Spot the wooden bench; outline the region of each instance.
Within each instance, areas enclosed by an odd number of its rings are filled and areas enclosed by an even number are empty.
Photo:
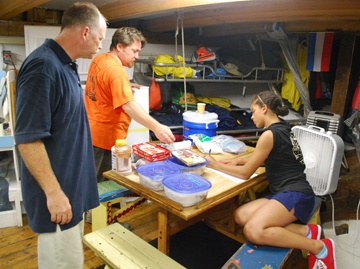
[[[271,269],[282,268],[287,259],[291,253],[293,249],[289,248],[285,248],[268,246],[263,246],[255,245],[248,241],[246,241],[240,248],[237,252],[235,252],[229,260],[225,264],[221,269],[238,269],[242,268],[261,269]],[[320,224],[320,215],[319,213],[322,199],[320,197],[316,197],[314,207],[308,224]],[[306,251],[303,251],[303,255],[306,259],[307,255]]]
[[[152,269],[178,269],[186,268],[181,265],[133,233],[122,226],[118,223],[115,223],[108,226],[88,234],[83,237],[83,241],[88,247],[94,251],[96,255],[102,259],[108,268],[137,269],[143,268]]]

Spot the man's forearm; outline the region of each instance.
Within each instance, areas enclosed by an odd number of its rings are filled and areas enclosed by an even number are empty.
[[[44,145],[41,140],[39,140],[31,143],[19,144],[18,148],[26,166],[30,172],[37,181],[45,193],[47,200],[47,207],[51,216],[51,221],[58,223],[62,225],[70,222],[72,218],[72,208],[69,199],[63,191],[52,169],[48,155]]]
[[[20,144],[18,146],[21,156],[26,166],[30,172],[40,185],[43,190],[47,196],[53,193],[62,190],[54,174],[44,145],[41,140],[30,143]]]
[[[131,101],[133,102],[129,102],[122,106],[124,110],[132,119],[153,131],[156,131],[155,128],[160,125],[157,121],[146,112],[136,101]]]

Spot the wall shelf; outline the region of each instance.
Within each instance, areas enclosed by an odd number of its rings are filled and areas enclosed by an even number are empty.
[[[285,68],[254,67],[251,72],[243,76],[237,76],[226,74],[227,75],[217,74],[216,71],[216,66],[212,66],[207,64],[185,64],[186,67],[190,67],[197,70],[201,71],[203,75],[195,78],[191,77],[186,77],[186,82],[209,83],[281,83],[285,82],[284,77],[283,79]],[[151,80],[155,78],[157,82],[169,81],[170,82],[182,82],[185,80],[183,78],[179,78],[174,76],[174,69],[177,67],[183,67],[183,64],[166,63],[162,63],[154,62],[150,60],[142,59],[138,59],[135,63],[137,66],[134,71],[141,74],[145,79]],[[149,66],[165,67],[166,73],[164,77],[158,77],[155,73],[154,68],[150,68]],[[261,74],[264,72],[271,72],[273,79],[262,79]],[[214,74],[217,78],[206,76],[207,73]],[[171,72],[170,67],[173,71]]]
[[[9,200],[12,204],[13,210],[1,211],[0,214],[0,228],[10,227],[14,226],[23,227],[22,218],[22,208],[21,204],[22,202],[21,187],[18,158],[18,153],[13,134],[13,121],[14,119],[13,110],[15,103],[14,101],[16,74],[14,70],[8,71],[6,76],[7,82],[7,98],[9,105],[9,127],[11,131],[11,135],[0,136],[0,152],[6,151],[10,155],[12,160],[8,166],[8,170],[7,174],[5,178],[9,183]]]

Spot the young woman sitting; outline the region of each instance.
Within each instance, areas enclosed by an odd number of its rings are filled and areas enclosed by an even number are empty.
[[[313,208],[315,195],[310,185],[306,179],[305,166],[302,152],[289,124],[278,117],[288,115],[288,107],[284,106],[280,98],[273,91],[264,91],[253,97],[251,105],[252,119],[258,128],[266,127],[266,131],[260,136],[253,154],[249,158],[243,157],[217,161],[210,156],[205,156],[210,162],[207,166],[234,176],[246,179],[250,178],[260,165],[265,164],[267,178],[271,194],[267,196],[242,205],[235,211],[235,221],[244,228],[244,234],[247,239],[254,244],[301,249],[309,252],[308,258],[309,268],[321,268],[336,269],[335,244],[331,239],[320,239],[321,233],[321,225],[305,225],[309,218]],[[299,221],[304,224],[296,224],[295,221]]]

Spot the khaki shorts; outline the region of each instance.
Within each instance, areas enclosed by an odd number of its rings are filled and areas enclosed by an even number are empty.
[[[61,231],[59,223],[57,226],[56,232],[50,233],[38,233],[38,268],[41,269],[57,268],[70,269],[82,269],[84,262],[84,256],[82,240],[84,233],[84,222],[82,219],[79,224],[67,230]]]

